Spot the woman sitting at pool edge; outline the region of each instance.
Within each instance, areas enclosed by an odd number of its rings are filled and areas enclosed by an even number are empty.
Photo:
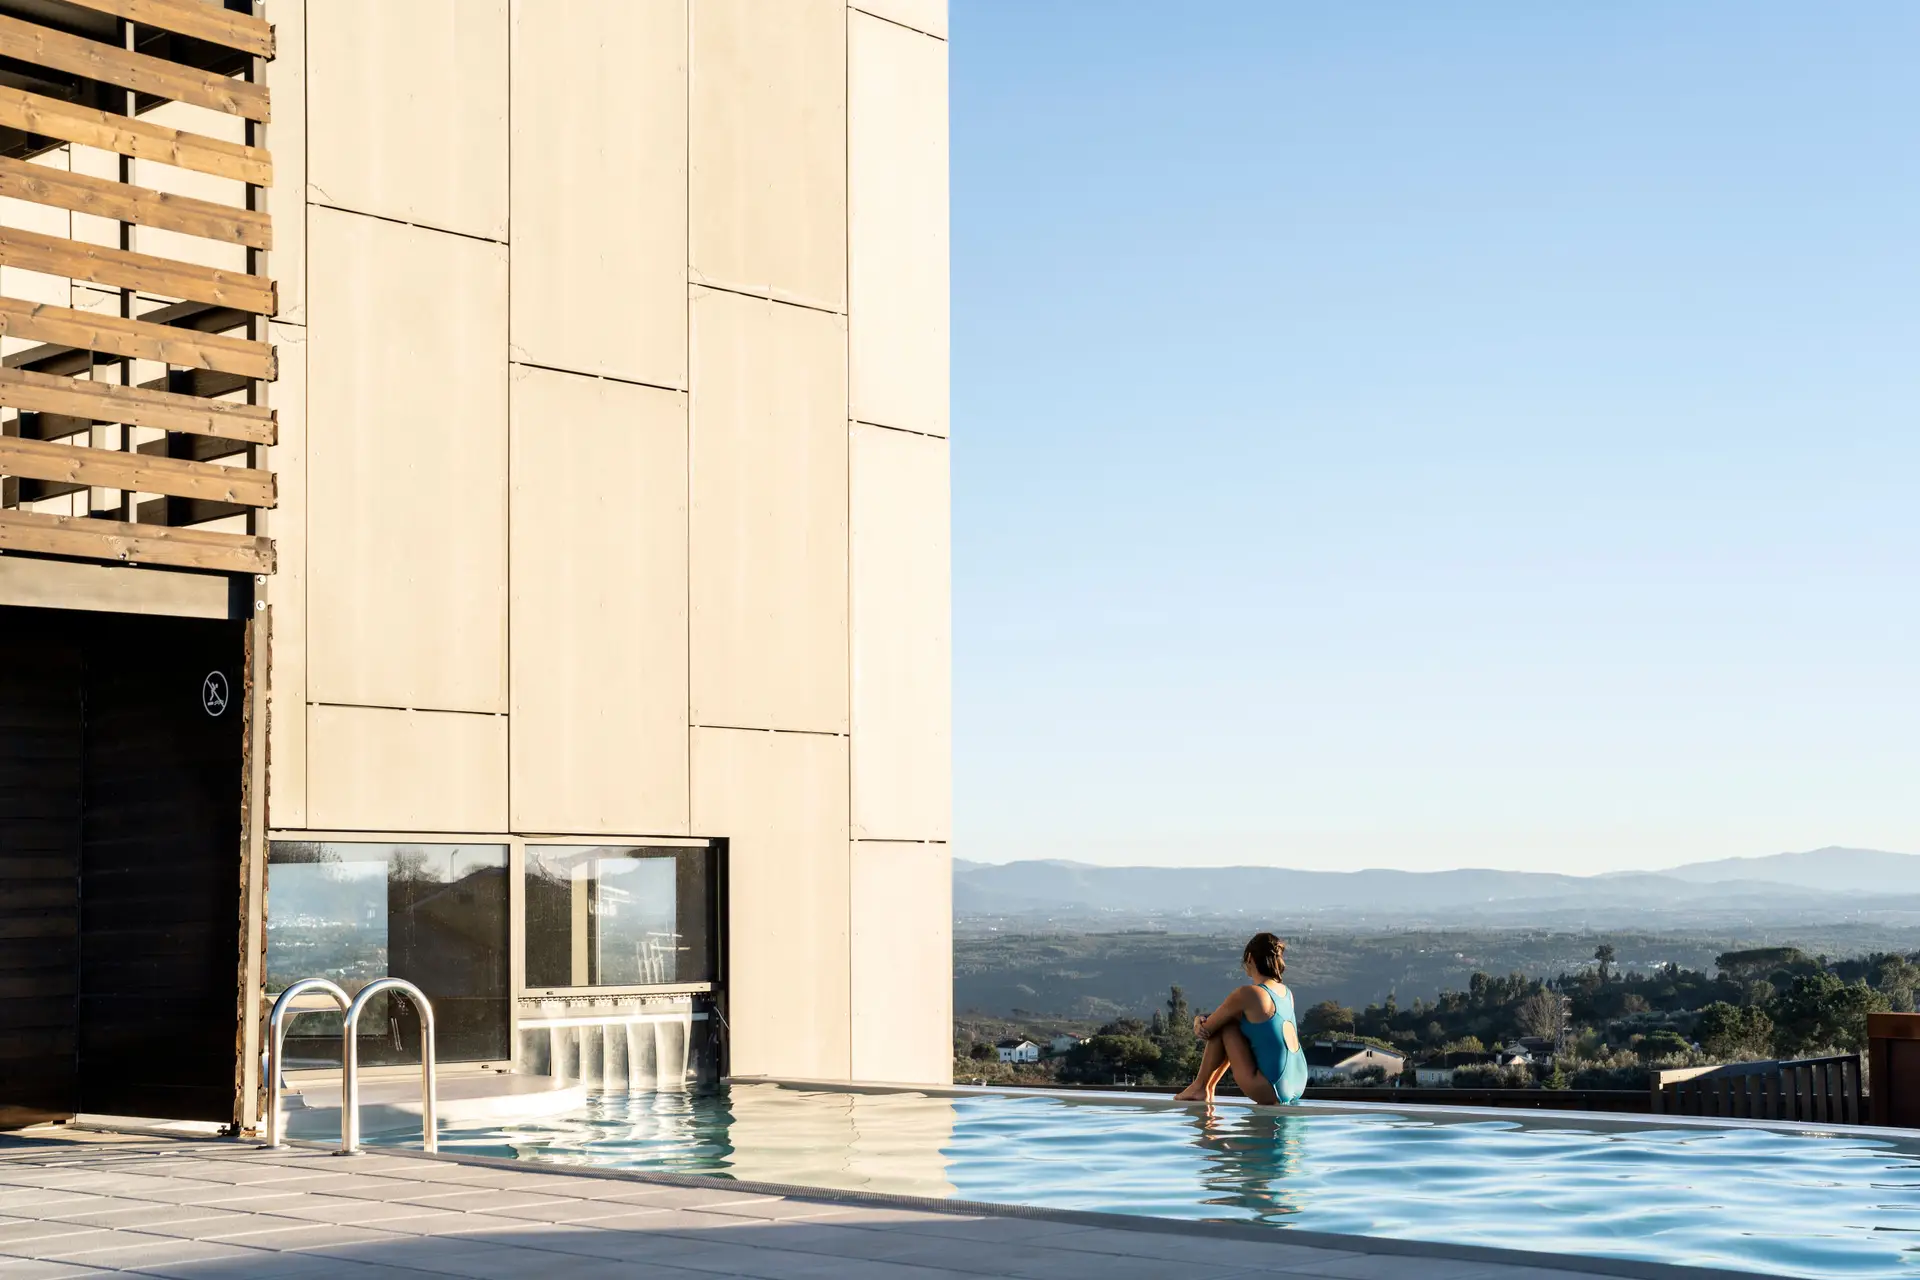
[[[1285,970],[1285,943],[1271,932],[1260,932],[1243,948],[1243,968],[1251,982],[1234,990],[1212,1014],[1194,1017],[1194,1031],[1206,1043],[1196,1080],[1178,1095],[1176,1100],[1212,1102],[1217,1083],[1230,1068],[1241,1092],[1258,1104],[1296,1103],[1304,1091],[1308,1072],[1298,1035],[1292,993],[1280,980]]]

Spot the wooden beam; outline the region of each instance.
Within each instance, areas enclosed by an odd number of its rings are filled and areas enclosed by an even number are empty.
[[[224,76],[9,17],[0,15],[0,55],[170,100],[181,101],[261,122],[270,120],[267,87]]]
[[[272,314],[278,309],[274,282],[251,274],[196,266],[161,257],[102,247],[10,227],[0,227],[0,264],[121,288],[130,288],[164,296],[235,307],[258,314]]]
[[[0,195],[35,203],[254,248],[271,249],[271,221],[266,213],[144,188],[0,156]]]
[[[0,369],[0,404],[31,412],[47,413],[267,445],[277,443],[276,422],[273,410],[260,406],[207,399],[201,397],[15,369]]]
[[[278,376],[274,353],[270,344],[202,332],[192,329],[0,297],[0,335],[124,357],[151,360],[172,365],[268,379]]]
[[[266,58],[274,57],[273,28],[263,19],[214,6],[202,0],[68,0],[80,7],[117,16],[144,25],[192,37]]]
[[[183,370],[176,373],[170,371],[167,376],[134,384],[147,390],[167,392],[206,399],[222,398],[247,389],[253,380],[242,376],[194,370]]]
[[[257,574],[274,572],[275,556],[272,542],[265,537],[189,529],[175,529],[80,517],[0,509],[0,550],[76,558]]]
[[[173,496],[210,499],[268,508],[275,504],[275,481],[271,472],[110,450],[12,438],[0,438],[0,474]]]
[[[101,149],[138,159],[150,160],[262,186],[272,185],[271,154],[263,149],[178,130],[141,119],[117,114],[0,84],[0,124],[30,133]]]
[[[173,497],[162,497],[141,502],[135,516],[136,522],[171,527],[188,527],[246,514],[250,509],[241,505],[201,499],[189,499]]]
[[[188,458],[198,461],[210,461],[227,458],[246,451],[250,447],[247,443],[212,437],[185,434],[164,436],[140,443],[136,451],[145,454]],[[166,523],[187,523],[176,521]]]

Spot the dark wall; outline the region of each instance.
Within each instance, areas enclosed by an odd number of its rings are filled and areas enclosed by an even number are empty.
[[[0,769],[0,1125],[29,1123],[74,1112],[77,1102],[75,1073],[79,874],[81,831],[83,664],[77,647],[48,637],[42,628],[21,625],[16,611],[0,610]]]
[[[18,951],[0,936],[0,993],[21,990],[20,1006],[0,1013],[0,1042],[21,1034],[45,1049],[26,1072],[0,1086],[0,1105],[40,1106],[67,1098],[56,1110],[219,1121],[232,1119],[238,1000],[243,628],[238,622],[0,608],[0,646],[12,677],[0,677],[0,771],[52,742],[51,762],[14,771],[34,789],[0,790],[0,900],[26,893],[46,903],[40,914],[22,923],[19,910],[0,912],[0,930],[24,924],[42,931],[42,945]],[[34,862],[12,860],[8,830],[36,831],[55,848]],[[206,699],[206,681],[218,672],[226,703],[213,715]]]

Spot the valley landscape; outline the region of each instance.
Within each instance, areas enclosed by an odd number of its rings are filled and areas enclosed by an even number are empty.
[[[1744,948],[1786,945],[1833,958],[1920,951],[1920,855],[1832,847],[1815,851],[1691,864],[1661,872],[1595,876],[1485,870],[1309,872],[1270,867],[1184,868],[1108,867],[1066,862],[954,863],[955,1010],[995,1018],[1102,1019],[1151,1013],[1178,984],[1200,1001],[1214,999],[1237,979],[1239,946],[1256,929],[1271,928],[1290,940],[1289,978],[1307,998],[1361,1007],[1392,995],[1404,1002],[1464,987],[1474,972],[1550,977],[1589,963],[1598,945],[1611,945],[1623,972],[1646,971],[1665,965],[1708,970],[1717,954]]]

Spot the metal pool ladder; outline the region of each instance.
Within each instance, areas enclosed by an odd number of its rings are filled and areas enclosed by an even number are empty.
[[[290,984],[276,999],[269,1016],[268,1102],[266,1118],[265,1146],[275,1149],[285,1147],[282,1108],[285,1025],[295,1013],[312,1011],[292,1008],[297,998],[310,992],[324,992],[344,1014],[340,1155],[351,1155],[359,1151],[359,1071],[356,1028],[361,1015],[374,995],[391,990],[403,992],[419,1007],[422,1026],[422,1122],[424,1150],[437,1151],[437,1084],[434,1017],[431,1004],[417,986],[400,978],[384,977],[367,984],[351,1001],[340,986],[323,978],[306,978]]]

